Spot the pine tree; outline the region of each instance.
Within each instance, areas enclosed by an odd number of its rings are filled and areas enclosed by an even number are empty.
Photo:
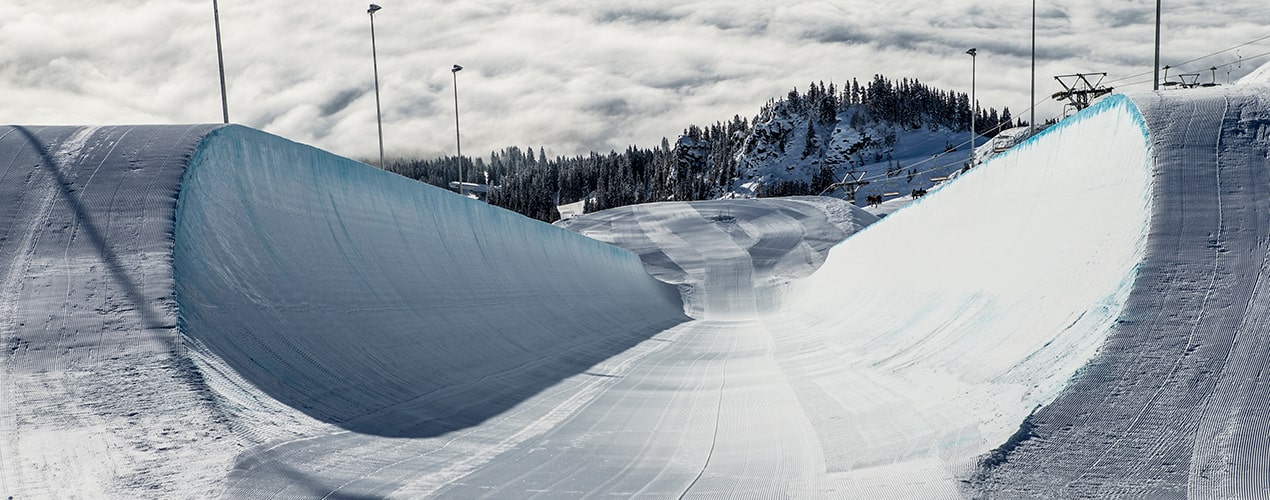
[[[816,153],[819,149],[820,143],[816,135],[815,128],[813,120],[809,120],[806,135],[806,139],[802,154],[802,159],[806,159],[807,157]]]

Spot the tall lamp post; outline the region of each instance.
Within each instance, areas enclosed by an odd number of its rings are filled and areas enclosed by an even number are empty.
[[[381,169],[385,169],[382,124],[382,114],[380,100],[378,72],[377,71],[377,53],[375,43],[374,14],[382,8],[378,5],[371,3],[367,11],[370,17],[370,24],[372,43],[372,52],[377,113],[377,123],[380,161],[379,165]]]
[[[977,102],[975,94],[975,90],[977,65],[977,48],[970,48],[966,53],[972,57],[972,71],[971,116],[971,134],[972,136],[970,146],[970,163],[974,165],[977,134],[976,124],[977,106]]]
[[[1160,58],[1161,24],[1161,0],[1157,0],[1156,5],[1155,47],[1154,56],[1154,83],[1153,90],[1158,91],[1160,86]]]
[[[1035,134],[1035,113],[1036,97],[1035,98],[1036,87],[1036,0],[1032,0],[1032,23],[1031,46],[1031,83],[1030,106],[1029,131],[1029,137]]]
[[[459,110],[457,92],[457,73],[463,69],[460,65],[454,64],[451,69],[452,73],[454,89],[455,118],[456,128],[456,148],[458,157],[459,171],[459,183],[458,187],[460,196],[464,194],[463,161],[461,151],[461,142],[459,130]]]
[[[229,119],[227,103],[227,94],[223,55],[219,17],[219,12],[217,0],[213,0],[214,21],[216,40],[221,94],[223,117],[224,124],[229,124]]]

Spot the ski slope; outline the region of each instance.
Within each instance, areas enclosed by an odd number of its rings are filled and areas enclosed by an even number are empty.
[[[674,497],[923,498],[994,497],[1257,497],[1266,492],[1267,334],[1267,154],[1270,90],[1252,85],[1111,97],[880,220],[836,200],[808,198],[652,204],[587,215],[556,228],[255,130],[236,126],[6,127],[0,133],[0,492],[18,498]]]

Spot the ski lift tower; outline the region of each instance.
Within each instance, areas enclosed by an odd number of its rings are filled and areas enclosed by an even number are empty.
[[[1171,67],[1170,65],[1163,66],[1164,76],[1162,81],[1161,86],[1167,88],[1172,88],[1178,86],[1181,82],[1171,81],[1168,80],[1168,72]]]
[[[1188,89],[1200,87],[1199,79],[1203,75],[1200,73],[1188,73],[1186,74],[1179,74],[1178,77],[1180,82],[1179,85],[1181,88]]]
[[[1210,69],[1212,73],[1212,80],[1208,83],[1199,84],[1202,87],[1213,87],[1221,85],[1216,82],[1216,75],[1217,67],[1213,65]]]
[[[846,200],[854,205],[856,193],[860,187],[870,184],[870,181],[862,180],[867,173],[862,171],[859,175],[849,171],[844,177],[842,181],[833,183],[822,191],[819,195],[822,196],[838,189],[845,189],[847,194]]]
[[[1063,86],[1064,90],[1055,93],[1051,96],[1058,101],[1068,101],[1063,108],[1072,107],[1077,112],[1086,108],[1096,99],[1112,93],[1113,87],[1102,86],[1102,81],[1106,75],[1105,71],[1098,73],[1080,73],[1054,76],[1056,80]]]

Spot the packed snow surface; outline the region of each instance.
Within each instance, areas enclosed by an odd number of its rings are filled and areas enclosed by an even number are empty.
[[[844,202],[822,198],[651,204],[588,214],[554,227],[244,127],[6,127],[0,134],[0,495],[27,498],[616,497],[1256,497],[1268,488],[1266,442],[1269,299],[1259,277],[1270,274],[1270,197],[1266,144],[1270,111],[1265,87],[1251,85],[1106,99],[879,220]]]
[[[615,208],[558,223],[562,226],[637,253],[653,276],[664,282],[679,285],[683,291],[685,310],[694,318],[748,319],[778,309],[785,286],[792,280],[808,276],[820,266],[829,248],[878,219],[846,202],[831,198],[810,196],[770,199],[736,199],[690,202],[663,202]]]

